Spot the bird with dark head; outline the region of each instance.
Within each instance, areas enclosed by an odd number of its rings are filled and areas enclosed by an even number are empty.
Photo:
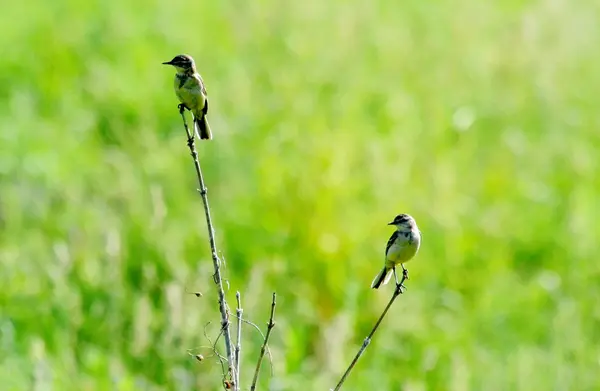
[[[191,111],[194,117],[195,129],[196,133],[200,139],[212,139],[212,133],[207,120],[208,104],[207,92],[203,81],[196,69],[195,63],[192,57],[185,54],[175,56],[172,60],[162,63],[165,65],[171,65],[176,69],[176,73],[174,81],[174,86],[175,92],[181,103],[184,107]]]
[[[394,225],[396,229],[389,239],[386,246],[384,267],[372,282],[371,287],[377,289],[381,286],[388,283],[393,273],[396,278],[396,283],[398,284],[396,272],[396,267],[399,263],[402,266],[405,278],[407,278],[407,272],[403,264],[409,261],[415,256],[419,249],[421,241],[421,234],[413,217],[407,214],[399,214],[387,225]]]

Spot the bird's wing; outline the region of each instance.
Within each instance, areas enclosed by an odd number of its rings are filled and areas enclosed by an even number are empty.
[[[393,233],[389,239],[386,246],[385,254],[387,257],[387,254],[390,248],[396,240],[398,237],[399,233],[397,230],[393,232]]]
[[[205,116],[208,112],[208,102],[207,93],[204,82],[199,73],[196,73],[195,76],[196,78],[199,82],[201,91],[205,98],[205,104],[203,109],[203,113]]]
[[[201,92],[206,96],[207,96],[207,92],[205,86],[205,85],[202,78],[199,73],[195,73],[194,77],[200,82],[200,84]]]

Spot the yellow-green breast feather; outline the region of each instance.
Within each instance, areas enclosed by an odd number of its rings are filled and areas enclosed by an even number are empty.
[[[202,80],[198,74],[194,74],[193,76],[182,75],[176,74],[174,81],[174,86],[176,94],[181,102],[184,104],[198,117],[202,116],[202,112],[206,103],[206,92]]]
[[[386,264],[393,266],[400,263],[404,263],[412,259],[418,250],[420,245],[420,239],[418,235],[415,235],[411,232],[401,232],[395,231],[389,239],[386,249]]]

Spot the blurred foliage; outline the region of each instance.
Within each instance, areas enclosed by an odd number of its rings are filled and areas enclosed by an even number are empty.
[[[368,286],[381,265],[390,228],[384,224],[402,211],[416,217],[424,236],[422,250],[411,264],[408,293],[400,298],[343,389],[348,390],[600,390],[600,268],[597,262],[600,186],[600,116],[596,97],[600,88],[600,5],[593,1],[542,0],[533,2],[419,1],[240,2],[31,0],[5,4],[0,17],[0,390],[219,390],[220,367],[212,358],[198,364],[185,350],[205,344],[204,329],[214,338],[218,331],[218,316],[204,218],[172,86],[173,69],[160,64],[183,51],[194,56],[208,88],[214,141],[198,144],[220,247],[226,260],[230,305],[240,289],[247,317],[265,328],[272,290],[278,293],[277,325],[273,335],[274,378],[264,366],[262,390],[328,389],[334,385],[394,290],[372,291]],[[249,327],[245,330],[243,375],[249,383],[262,338]]]

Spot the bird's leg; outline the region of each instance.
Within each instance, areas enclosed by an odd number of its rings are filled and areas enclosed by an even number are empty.
[[[403,293],[403,289],[406,289],[406,287],[399,282],[398,279],[396,271],[396,267],[394,265],[393,270],[394,277],[395,279],[396,289],[399,294]]]
[[[407,280],[409,279],[408,270],[403,266],[405,265],[401,264],[403,271],[403,278]]]
[[[187,107],[186,106],[185,104],[181,103],[178,106],[178,107],[180,114],[184,114],[183,113]]]

